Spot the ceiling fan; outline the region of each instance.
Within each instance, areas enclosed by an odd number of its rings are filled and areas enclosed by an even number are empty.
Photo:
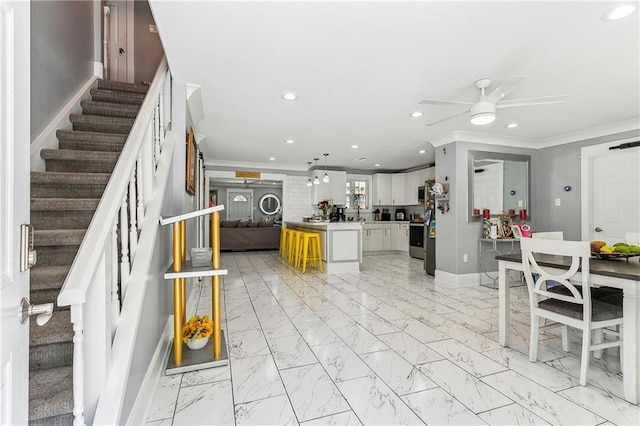
[[[501,100],[508,94],[517,88],[529,77],[527,76],[514,76],[492,91],[487,94],[486,91],[492,81],[490,78],[486,78],[480,79],[474,82],[475,87],[480,90],[480,96],[476,102],[467,102],[440,100],[430,99],[422,100],[419,104],[440,105],[463,105],[468,107],[464,110],[448,115],[427,123],[427,127],[469,112],[471,116],[470,122],[475,125],[485,125],[495,121],[495,109],[558,103],[564,103],[571,97],[567,95],[549,96],[509,100]]]

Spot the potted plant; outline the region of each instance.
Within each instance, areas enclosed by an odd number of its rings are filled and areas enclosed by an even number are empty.
[[[182,332],[183,340],[191,350],[202,349],[208,342],[209,338],[213,332],[213,322],[207,315],[201,316],[196,315],[191,317],[183,326]]]
[[[319,202],[317,206],[318,208],[321,212],[321,216],[323,220],[327,220],[328,218],[328,213],[332,206],[330,202],[327,200],[323,200]]]

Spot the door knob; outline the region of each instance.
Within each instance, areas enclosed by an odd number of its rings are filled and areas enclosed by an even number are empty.
[[[119,48],[119,54],[122,55],[126,52],[125,51],[123,48]]]
[[[20,306],[20,313],[21,323],[24,324],[30,316],[37,315],[36,322],[38,326],[42,326],[46,324],[51,318],[53,313],[54,307],[54,303],[48,303],[37,305],[32,305],[27,298],[22,298]]]
[[[597,227],[593,230],[596,232],[601,232],[604,230],[599,227]]]

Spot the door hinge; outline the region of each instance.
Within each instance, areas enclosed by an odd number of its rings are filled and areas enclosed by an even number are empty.
[[[20,255],[20,271],[23,272],[32,267],[36,264],[37,260],[37,256],[36,251],[34,248],[33,233],[33,226],[28,224],[22,224],[21,226]]]

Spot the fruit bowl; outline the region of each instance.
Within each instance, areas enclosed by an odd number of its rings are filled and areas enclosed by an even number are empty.
[[[591,252],[591,255],[596,258],[601,259],[607,260],[614,259],[627,259],[633,257],[640,256],[640,254],[635,254],[613,253],[599,253]]]

